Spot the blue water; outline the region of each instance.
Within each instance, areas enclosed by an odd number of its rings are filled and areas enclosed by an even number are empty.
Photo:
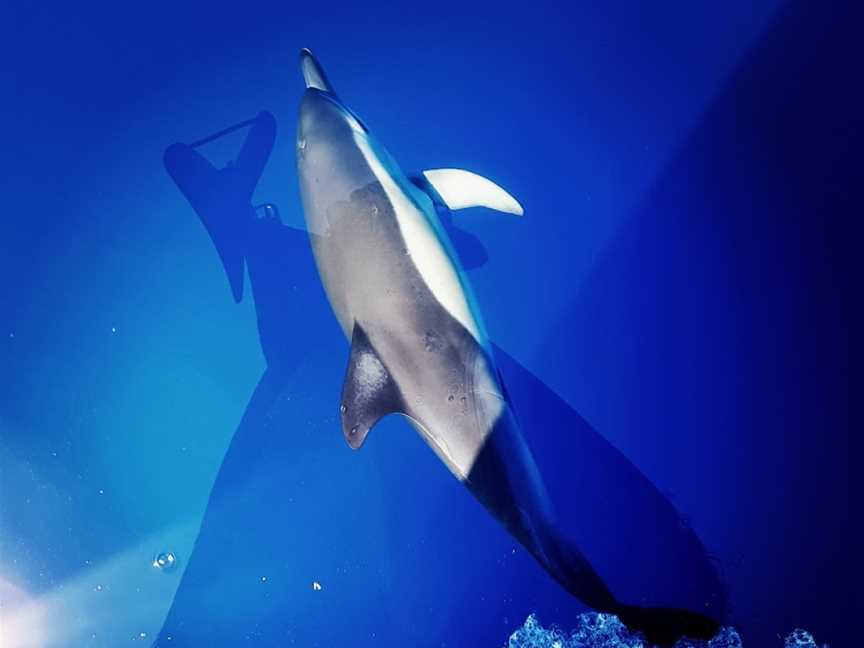
[[[584,631],[586,608],[563,591],[463,488],[405,422],[386,418],[359,452],[350,452],[340,434],[338,403],[349,350],[320,288],[302,226],[294,157],[295,114],[304,88],[296,58],[302,46],[315,50],[339,92],[407,171],[453,165],[490,176],[526,207],[523,219],[476,209],[456,214],[456,224],[483,243],[489,260],[469,275],[504,377],[568,538],[579,546],[618,597],[633,604],[682,607],[722,617],[747,646],[777,646],[798,627],[832,646],[853,645],[861,602],[851,504],[852,342],[858,271],[851,250],[858,240],[862,96],[856,65],[862,59],[852,4],[765,0],[743,3],[534,3],[506,5],[330,3],[33,3],[14,0],[0,6],[2,152],[0,170],[0,645],[104,648],[159,643],[182,646],[502,646],[532,613],[546,625]],[[235,304],[213,243],[163,166],[163,151],[256,115],[266,108],[278,121],[275,146],[252,201],[277,203],[283,223],[258,223],[242,302]],[[218,166],[233,158],[244,137],[240,132],[201,149]],[[269,305],[266,341],[257,322],[265,299]]]

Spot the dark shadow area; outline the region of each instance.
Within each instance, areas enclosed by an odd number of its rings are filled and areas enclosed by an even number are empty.
[[[580,547],[592,565],[594,556],[583,550],[594,542],[600,542],[619,553],[619,559],[633,565],[627,576],[628,588],[620,589],[610,582],[614,594],[622,603],[655,607],[680,608],[698,612],[721,621],[726,618],[727,606],[724,586],[713,563],[699,539],[670,501],[641,473],[637,467],[587,423],[570,405],[502,349],[495,347],[495,357],[520,424],[547,485],[562,533]],[[601,568],[599,572],[605,581],[608,577]]]
[[[339,331],[321,287],[306,234],[282,225],[273,205],[255,211],[249,203],[254,183],[218,202],[207,197],[208,182],[226,191],[221,174],[190,148],[174,144],[166,155],[166,164],[203,221],[220,253],[235,299],[241,296],[243,262],[248,268],[267,368],[235,433],[216,479],[196,544],[160,637],[164,645],[232,645],[252,639],[260,645],[348,645],[362,635],[382,645],[408,640],[438,645],[497,645],[533,610],[565,623],[585,608],[562,590],[504,532],[401,421],[389,421],[372,435],[389,436],[386,447],[349,452],[339,432],[337,401],[346,359]],[[723,588],[698,539],[662,494],[624,457],[587,424],[573,408],[503,350],[495,348],[503,378],[548,484],[566,535],[577,542],[587,536],[640,538],[633,548],[644,555],[642,580],[653,587],[631,604],[688,608],[721,620],[726,612]],[[459,252],[473,268],[485,262],[487,251],[473,235],[462,236],[444,219]],[[273,142],[265,138],[243,148],[259,175]],[[388,619],[392,599],[399,596],[400,620]],[[439,616],[427,603],[444,599]],[[344,493],[345,480],[356,487]],[[183,183],[194,178],[193,190]]]
[[[201,219],[220,257],[235,301],[239,303],[242,298],[244,275],[244,256],[247,246],[248,229],[255,215],[251,202],[253,193],[272,150],[276,135],[276,123],[272,115],[265,111],[253,118],[187,145],[178,142],[167,149],[164,156],[165,167]],[[223,168],[217,169],[195,149],[245,127],[250,127],[240,151],[235,159]]]
[[[831,645],[852,645],[861,595],[850,572],[860,559],[851,523],[850,436],[852,429],[852,338],[860,272],[850,250],[860,241],[862,120],[860,20],[850,3],[818,3],[791,1],[674,157],[549,334],[546,355],[568,393],[586,403],[596,396],[608,403],[604,420],[614,420],[621,435],[629,435],[628,454],[653,475],[679,475],[678,484],[689,484],[681,497],[700,515],[704,541],[721,555],[730,584],[733,624],[741,627],[745,645],[766,646],[800,626]],[[603,504],[589,501],[579,504],[594,509],[593,519],[603,524]],[[561,346],[578,331],[592,331],[591,339]],[[651,552],[657,549],[640,536],[632,550]],[[565,383],[565,367],[580,367],[576,379]],[[618,483],[609,483],[598,497],[617,492]],[[648,491],[633,488],[634,498]],[[559,458],[557,470],[568,470]]]
[[[358,493],[370,492],[375,482],[370,461],[346,452],[339,434],[327,434],[336,422],[333,407],[341,374],[332,370],[341,335],[324,296],[306,233],[282,225],[275,205],[251,206],[251,196],[272,147],[276,124],[268,113],[260,113],[236,162],[218,171],[191,147],[176,143],[166,151],[165,165],[200,217],[220,255],[235,301],[242,299],[243,269],[247,267],[255,303],[260,341],[267,366],[232,439],[215,482],[196,543],[164,627],[159,645],[186,646],[234,646],[252,639],[262,645],[346,645],[351,633],[384,625],[384,619],[368,613],[370,601],[383,596],[373,583],[360,588],[356,575],[342,570],[380,552],[372,545],[382,524],[372,518],[376,509],[351,506],[351,499],[338,490],[345,479],[357,484]],[[340,601],[364,617],[347,617],[348,627],[328,633],[332,589],[351,593]],[[336,536],[331,529],[337,521],[344,532]],[[326,589],[314,589],[319,579],[326,583]],[[369,530],[351,535],[348,528]],[[333,470],[340,472],[340,480],[332,479]]]

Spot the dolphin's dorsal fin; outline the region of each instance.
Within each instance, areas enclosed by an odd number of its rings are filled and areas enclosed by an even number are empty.
[[[382,418],[388,414],[401,411],[402,407],[401,394],[387,369],[370,343],[366,333],[359,324],[355,322],[352,337],[351,353],[342,392],[340,411],[342,428],[346,440],[353,449],[358,449],[364,442],[371,428]]]
[[[440,203],[452,210],[456,210],[471,207],[483,207],[520,216],[525,212],[516,199],[493,181],[472,172],[460,169],[445,168],[422,171],[422,178],[428,186],[423,189],[433,189],[430,193],[437,203],[440,197]]]

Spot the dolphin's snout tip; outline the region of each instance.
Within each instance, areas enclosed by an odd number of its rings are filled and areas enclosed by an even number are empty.
[[[299,56],[299,61],[301,66],[301,70],[306,66],[305,62],[307,58],[311,58],[314,62],[314,56],[311,49],[305,47],[300,49]]]
[[[302,48],[300,52],[300,63],[305,83],[307,88],[313,88],[327,92],[332,92],[332,89],[322,68],[314,56],[309,48]]]

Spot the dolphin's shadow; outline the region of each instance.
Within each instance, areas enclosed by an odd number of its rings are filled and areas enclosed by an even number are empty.
[[[362,565],[368,561],[377,568],[386,563],[386,545],[377,529],[385,528],[372,455],[347,452],[338,430],[336,402],[344,359],[332,351],[341,344],[341,334],[330,313],[318,280],[306,235],[269,218],[251,223],[245,255],[255,299],[260,337],[267,364],[226,453],[211,492],[197,540],[156,645],[174,646],[235,646],[254,639],[258,645],[350,645],[354,633],[368,634],[384,625],[386,583]],[[332,624],[333,604],[341,606],[344,624]],[[352,497],[342,489],[345,482],[353,484]],[[320,592],[312,588],[315,581],[324,584]],[[357,506],[353,497],[361,497],[363,505]]]
[[[861,149],[864,144],[864,86],[853,81],[860,22],[853,3],[819,4],[793,0],[784,4],[770,28],[744,60],[657,177],[550,330],[542,355],[559,381],[575,366],[590,380],[577,376],[566,385],[566,394],[597,403],[597,412],[626,436],[632,452],[675,487],[700,519],[705,539],[727,567],[735,624],[747,645],[768,645],[789,628],[804,627],[832,645],[850,643],[860,634],[855,600],[861,590],[850,566],[859,562],[860,543],[853,532],[850,445],[853,425],[853,337],[860,334],[850,314],[860,311]],[[563,351],[557,340],[576,339]],[[591,330],[590,342],[578,335]],[[633,545],[641,551],[646,537]]]
[[[676,607],[702,612],[715,619],[724,619],[726,612],[725,589],[714,564],[699,539],[670,501],[632,462],[604,438],[571,406],[535,375],[502,349],[495,347],[495,357],[521,426],[549,489],[562,532],[574,540],[620,599],[630,604]],[[602,542],[606,554],[614,554],[619,565],[618,573],[627,577],[615,579],[594,560],[587,548]],[[620,570],[622,561],[629,566]]]

